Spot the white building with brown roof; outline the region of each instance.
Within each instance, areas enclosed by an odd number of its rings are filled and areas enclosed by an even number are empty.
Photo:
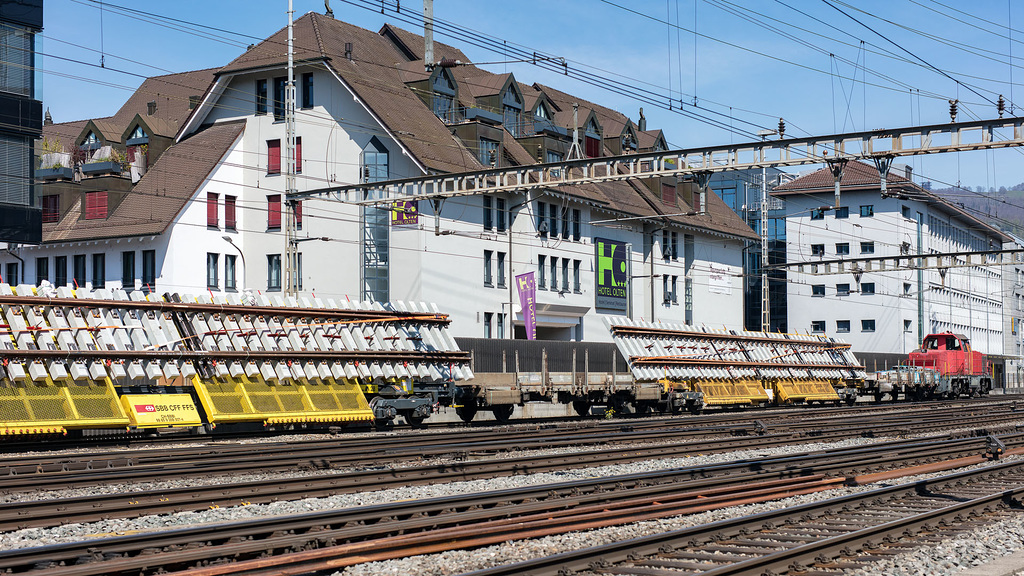
[[[832,334],[850,343],[860,359],[867,360],[868,370],[894,364],[918,347],[926,334],[949,331],[967,336],[977,351],[996,356],[1004,354],[1002,268],[990,258],[973,266],[923,269],[865,270],[858,274],[811,274],[809,265],[803,273],[790,266],[788,304],[790,331]],[[957,206],[929,193],[893,168],[887,178],[887,196],[881,196],[880,174],[873,165],[850,161],[841,176],[840,208],[834,209],[834,177],[826,167],[774,188],[773,195],[785,200],[788,263],[809,263],[838,259],[997,250],[1010,238]]]
[[[626,181],[419,202],[415,214],[349,204],[330,194],[302,200],[299,212],[299,293],[329,299],[432,302],[451,316],[454,336],[523,338],[523,317],[512,285],[515,275],[534,271],[538,284],[538,339],[609,341],[602,315],[742,328],[742,249],[755,234],[713,194],[695,194],[690,183],[666,181]],[[29,270],[19,281],[196,293],[250,290],[280,294],[284,280],[284,107],[286,30],[281,30],[219,69],[149,79],[113,118],[46,127],[48,138],[60,132],[71,171],[40,187],[52,206],[41,246],[19,246],[13,253]],[[600,156],[664,146],[664,136],[614,111],[544,86],[523,84],[511,74],[492,74],[470,65],[424,69],[421,37],[386,25],[378,34],[311,12],[295,21],[297,190],[304,191],[357,183],[561,160],[571,147],[572,103],[578,103],[581,140],[587,155]],[[117,155],[119,171],[85,173],[101,153]],[[436,58],[469,61],[458,49],[435,43]],[[153,143],[174,130],[158,155]],[[615,293],[599,296],[598,283],[615,287]]]

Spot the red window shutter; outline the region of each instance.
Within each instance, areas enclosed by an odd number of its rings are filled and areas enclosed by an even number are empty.
[[[58,221],[60,216],[60,195],[47,195],[42,197],[42,221],[45,223],[54,223]]]
[[[281,143],[279,139],[267,140],[268,156],[268,174],[280,174],[281,170]]]
[[[103,219],[107,217],[107,191],[86,192],[86,202],[85,219]]]
[[[281,225],[281,195],[267,195],[268,207],[268,229],[280,229]]]
[[[302,201],[296,201],[294,205],[295,206],[294,210],[296,219],[296,224],[298,229],[302,229]]]
[[[599,139],[590,137],[585,137],[585,153],[587,157],[597,157],[601,156],[601,143]]]
[[[236,197],[232,196],[226,195],[224,201],[225,229],[230,230],[235,230],[236,226],[236,218],[235,214],[236,204]]]
[[[296,165],[295,171],[298,175],[302,173],[302,142],[301,137],[296,137],[295,155],[295,159]]]
[[[207,195],[207,225],[210,227],[219,227],[219,194],[210,192]]]
[[[676,203],[676,187],[673,185],[662,183],[662,199],[665,204],[674,206]]]

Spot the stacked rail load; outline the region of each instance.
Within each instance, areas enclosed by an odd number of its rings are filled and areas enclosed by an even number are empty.
[[[733,406],[823,402],[855,401],[858,388],[866,377],[865,368],[859,364],[847,343],[823,336],[727,330],[668,323],[652,323],[614,316],[607,320],[614,340],[637,382],[659,382],[662,386],[661,409],[675,412],[684,409],[697,413],[706,406]]]
[[[390,422],[397,414],[414,424],[423,421],[443,397],[453,400],[457,381],[471,378],[468,353],[460,351],[447,329],[449,318],[427,304],[372,304],[246,295],[158,295],[117,290],[75,291],[71,289],[0,284],[0,435],[33,433],[58,434],[72,430],[189,427],[195,428],[244,423],[268,426],[317,426],[362,421]]]

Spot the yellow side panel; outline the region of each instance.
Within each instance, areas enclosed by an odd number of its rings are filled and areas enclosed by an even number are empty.
[[[341,381],[314,379],[307,382],[289,384],[267,381],[260,377],[250,379],[243,376],[237,379],[196,380],[196,389],[211,424],[234,422],[262,422],[266,424],[320,422],[371,421],[373,416],[366,399],[356,381],[345,380]]]
[[[68,429],[99,428],[125,428],[130,422],[111,383],[106,380],[102,381],[74,382],[69,379],[56,382],[48,378],[45,382],[18,382],[6,381],[0,384],[0,435],[19,433],[58,433]]]
[[[838,401],[839,397],[830,381],[826,380],[814,379],[816,380],[777,380],[772,382],[772,386],[780,402]]]
[[[174,426],[196,426],[202,424],[201,418],[189,394],[128,394],[121,397],[121,401],[124,409],[135,426],[141,428],[165,427]]]
[[[754,404],[770,402],[771,399],[759,380],[701,380],[696,382],[696,389],[704,393],[704,401],[706,405],[721,405]]]

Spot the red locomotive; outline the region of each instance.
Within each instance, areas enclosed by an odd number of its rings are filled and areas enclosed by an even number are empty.
[[[940,374],[934,390],[928,391],[932,394],[944,397],[985,394],[991,389],[991,378],[988,364],[983,354],[972,349],[968,338],[962,335],[945,332],[926,336],[921,348],[909,353],[908,365],[935,370]]]

